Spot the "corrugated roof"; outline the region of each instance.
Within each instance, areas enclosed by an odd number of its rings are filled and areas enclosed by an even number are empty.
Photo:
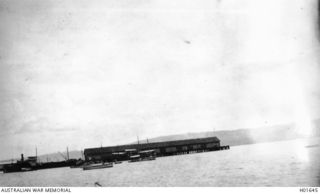
[[[90,154],[108,153],[113,152],[121,152],[127,149],[141,149],[139,150],[154,149],[164,147],[169,147],[187,145],[201,143],[205,143],[220,142],[220,140],[216,137],[210,137],[206,138],[202,138],[190,139],[171,141],[161,142],[147,143],[139,144],[125,145],[115,146],[105,147],[93,148],[85,149],[84,152],[85,155]]]

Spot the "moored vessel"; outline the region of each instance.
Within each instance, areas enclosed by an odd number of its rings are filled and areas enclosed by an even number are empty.
[[[100,163],[96,164],[92,164],[84,166],[83,165],[83,170],[91,170],[96,169],[109,168],[113,167],[113,163]]]

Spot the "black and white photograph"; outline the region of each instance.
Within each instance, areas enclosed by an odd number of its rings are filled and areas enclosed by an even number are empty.
[[[206,187],[210,188],[265,187],[278,188],[297,187],[296,192],[319,192],[320,182],[320,0],[0,0],[0,188],[52,188],[48,192],[67,192],[71,188],[93,188],[98,189],[122,187],[185,188]],[[5,193],[11,190],[0,190]]]

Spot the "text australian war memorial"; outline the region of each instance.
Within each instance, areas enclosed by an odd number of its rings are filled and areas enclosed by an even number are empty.
[[[146,143],[141,143],[122,145],[105,147],[89,148],[84,150],[85,161],[101,161],[108,162],[129,160],[131,156],[138,153],[140,154],[147,153],[151,151],[158,157],[174,155],[185,154],[200,152],[214,151],[226,149],[229,149],[229,146],[221,146],[219,138],[215,137],[208,137],[204,138],[200,138],[169,141],[158,142]]]

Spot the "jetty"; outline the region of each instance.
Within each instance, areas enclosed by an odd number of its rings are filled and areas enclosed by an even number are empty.
[[[5,173],[14,172],[21,172],[62,167],[79,168],[96,169],[113,166],[110,164],[119,164],[123,161],[135,162],[150,161],[154,160],[158,157],[162,157],[205,152],[224,150],[230,149],[230,145],[221,145],[220,140],[216,137],[208,137],[206,138],[185,139],[181,140],[145,143],[130,144],[95,148],[88,148],[84,150],[84,160],[80,159],[69,159],[68,147],[67,150],[67,155],[64,161],[50,162],[43,163],[38,161],[37,155],[28,157],[26,160],[21,153],[21,159],[7,164],[2,164],[0,169]],[[97,165],[101,163],[104,164],[106,163],[111,165]]]
[[[122,145],[105,147],[92,148],[88,148],[84,150],[85,161],[89,161],[98,162],[102,161],[106,162],[132,160],[132,156],[137,157],[138,155],[148,153],[151,149],[153,154],[157,157],[171,156],[176,155],[196,153],[213,151],[226,150],[230,149],[230,145],[220,145],[220,140],[216,137],[208,137],[206,138],[186,139],[182,140],[170,141],[146,143],[142,143]]]

